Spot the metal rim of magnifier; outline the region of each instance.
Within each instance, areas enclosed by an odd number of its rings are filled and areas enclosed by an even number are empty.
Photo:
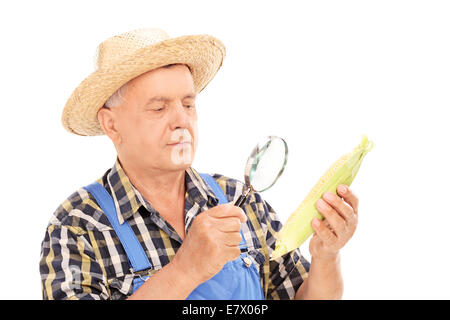
[[[253,150],[251,154],[248,159],[246,166],[244,175],[245,179],[246,186],[251,187],[254,191],[261,192],[266,190],[270,188],[276,182],[283,172],[286,166],[288,157],[288,148],[287,144],[284,139],[276,136],[267,136],[264,140],[260,141],[256,147]],[[283,166],[277,176],[269,186],[264,189],[260,190],[254,190],[250,182],[251,178],[256,170],[260,158],[262,153],[266,150],[275,139],[279,139],[283,142],[285,149],[285,154]]]

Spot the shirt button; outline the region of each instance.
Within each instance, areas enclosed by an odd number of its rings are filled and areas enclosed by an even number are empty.
[[[243,260],[246,267],[250,267],[250,266],[252,263],[251,259],[248,257],[244,257]]]

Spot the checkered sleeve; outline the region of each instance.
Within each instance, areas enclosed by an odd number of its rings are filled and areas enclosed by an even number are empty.
[[[302,255],[299,248],[276,259],[269,262],[269,271],[267,295],[267,299],[293,299],[298,289],[308,275],[310,264]],[[280,230],[281,230],[282,224],[278,216],[272,207],[257,194],[256,195],[256,200],[261,202],[263,210],[262,222],[266,230],[266,241],[269,257],[275,249],[276,240],[274,234]]]
[[[84,299],[92,299],[99,300],[108,299],[109,295],[105,277],[101,266],[97,261],[93,247],[89,240],[88,232],[82,230],[78,227],[49,224],[41,248],[40,268],[43,299],[48,300],[56,300],[71,299],[75,300]]]

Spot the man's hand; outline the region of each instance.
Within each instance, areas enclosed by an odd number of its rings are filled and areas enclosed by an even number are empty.
[[[311,257],[323,260],[331,260],[336,259],[340,249],[345,245],[355,232],[358,218],[358,199],[354,193],[345,185],[340,185],[337,190],[338,195],[326,192],[321,199],[316,202],[316,206],[319,212],[324,216],[325,220],[314,219],[312,225],[315,232],[310,242],[310,249]],[[341,189],[343,187],[346,189]]]
[[[227,203],[212,208],[201,213],[195,218],[189,231],[173,260],[173,262],[199,284],[209,279],[219,272],[227,262],[236,259],[241,253],[239,246],[242,238],[240,233],[241,223],[246,222],[247,218],[243,210],[232,203]]]

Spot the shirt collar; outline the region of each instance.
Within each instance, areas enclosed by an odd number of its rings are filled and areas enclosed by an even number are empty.
[[[107,176],[107,180],[109,184],[110,188],[116,207],[119,223],[122,224],[136,213],[142,206],[151,213],[155,213],[156,211],[151,205],[135,187],[130,180],[124,171],[118,158],[116,158],[115,164],[111,169]],[[204,207],[208,203],[210,207],[218,204],[218,199],[210,187],[203,180],[197,171],[190,167],[186,170],[185,181],[186,192],[185,197],[189,197],[193,203],[197,203],[200,207]]]

